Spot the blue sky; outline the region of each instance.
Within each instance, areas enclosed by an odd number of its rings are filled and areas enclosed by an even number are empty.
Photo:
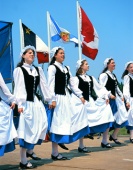
[[[97,79],[103,68],[103,61],[108,57],[113,57],[116,63],[116,69],[114,72],[117,76],[119,81],[121,82],[121,75],[124,70],[124,66],[127,61],[133,60],[133,0],[80,0],[79,3],[89,18],[96,29],[99,36],[99,51],[97,56],[95,60],[92,60],[83,55],[82,54],[82,58],[86,58],[90,66],[90,70],[88,74],[92,75]],[[76,36],[78,36],[77,31],[76,0],[38,0],[18,0],[20,1],[12,0],[1,0],[0,5],[0,20],[9,22],[13,22],[12,33],[13,41],[13,45],[14,65],[16,66],[20,59],[19,57],[20,49],[19,19],[21,19],[23,23],[39,36],[46,44],[48,43],[47,32],[47,23],[46,12],[48,11],[56,21],[60,27],[67,29],[71,33]],[[64,64],[70,66],[71,71],[74,76],[75,74],[75,66],[79,56],[78,53],[78,48],[75,48],[73,43],[65,44],[57,42],[51,42],[51,47],[61,46],[65,48],[65,54],[66,58]],[[44,70],[46,76],[46,71],[48,64],[44,64]]]

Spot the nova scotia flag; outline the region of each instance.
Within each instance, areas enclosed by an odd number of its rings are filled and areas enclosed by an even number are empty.
[[[51,14],[49,17],[49,24],[50,28],[51,40],[54,41],[61,41],[65,43],[70,42],[75,42],[73,43],[78,44],[78,39],[73,35],[69,33],[66,29],[59,27],[55,20],[51,17]]]

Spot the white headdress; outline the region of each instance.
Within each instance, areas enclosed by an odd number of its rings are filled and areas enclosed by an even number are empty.
[[[82,63],[82,61],[86,60],[84,59],[80,60],[78,60],[76,64],[76,69],[77,71],[80,67]]]
[[[133,64],[133,61],[130,61],[126,63],[125,66],[125,70],[126,70],[129,64]]]
[[[54,47],[50,52],[50,56],[51,58],[55,55],[56,51],[60,48],[64,50],[64,48],[60,46],[58,47]]]
[[[106,58],[104,61],[104,68],[108,67],[107,66],[107,62],[108,63],[110,59],[113,59],[111,58]]]
[[[24,53],[27,49],[32,49],[34,51],[35,55],[36,58],[37,55],[36,50],[34,46],[28,45],[29,46],[25,46],[20,53],[20,57],[22,57]]]

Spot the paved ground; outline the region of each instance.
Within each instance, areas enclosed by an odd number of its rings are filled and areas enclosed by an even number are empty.
[[[133,144],[129,143],[129,136],[119,136],[119,139],[122,143],[121,147],[111,142],[113,146],[113,149],[104,149],[100,147],[101,139],[102,138],[98,139],[96,135],[94,140],[86,139],[84,140],[85,144],[88,148],[88,149],[92,151],[91,153],[84,154],[78,153],[77,149],[78,147],[78,141],[71,144],[65,146],[69,147],[69,151],[66,151],[60,148],[59,149],[60,153],[64,154],[63,155],[71,158],[71,160],[63,161],[52,161],[50,157],[51,151],[51,142],[45,143],[44,143],[40,146],[36,146],[35,149],[36,154],[42,158],[42,160],[40,161],[35,161],[31,160],[32,163],[37,164],[37,170],[70,170],[101,170],[133,170]],[[16,150],[13,152],[5,154],[5,156],[0,158],[0,170],[17,170],[19,166],[18,167],[19,161],[19,147],[20,146],[16,145]]]

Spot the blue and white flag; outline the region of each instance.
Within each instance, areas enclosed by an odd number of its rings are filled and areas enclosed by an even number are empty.
[[[75,42],[73,43],[78,44],[78,40],[74,35],[70,34],[70,32],[63,28],[59,27],[55,20],[51,17],[51,14],[49,18],[49,23],[51,36],[51,40],[54,41],[61,41],[65,43],[70,42]]]

